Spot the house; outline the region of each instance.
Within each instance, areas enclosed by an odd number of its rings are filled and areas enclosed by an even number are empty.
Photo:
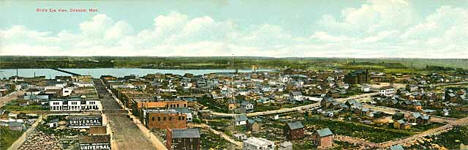
[[[80,134],[79,139],[80,150],[111,150],[110,137],[110,135],[87,135],[81,136]]]
[[[200,134],[199,129],[195,128],[189,128],[187,129],[167,129],[166,140],[166,147],[170,150],[200,150]]]
[[[371,87],[368,85],[362,85],[361,87],[361,91],[364,92],[370,92],[371,91]]]
[[[408,123],[401,119],[402,120],[398,120],[393,123],[394,128],[399,129],[409,129],[411,128],[411,124]]]
[[[248,118],[247,117],[245,114],[240,114],[242,115],[238,115],[234,116],[235,125],[237,126],[242,125],[246,125],[247,123]]]
[[[290,100],[293,102],[302,102],[304,97],[303,96],[301,92],[297,91],[294,91],[290,93]]]
[[[68,120],[67,118],[68,123],[68,127],[73,128],[89,128],[92,126],[102,126],[102,116],[100,115],[76,115],[72,116],[68,116]]]
[[[240,105],[241,107],[245,108],[246,111],[249,112],[253,111],[254,107],[255,106],[251,103],[246,101],[242,101]]]
[[[247,124],[247,130],[251,131],[252,132],[256,132],[260,131],[261,127],[261,125],[256,121],[252,119],[248,119]]]
[[[251,138],[249,138],[243,142],[243,150],[275,150],[275,146],[274,142],[263,138],[249,137]]]
[[[282,143],[278,146],[278,150],[293,150],[293,144],[291,142],[287,141],[286,141]]]
[[[333,140],[334,136],[330,129],[328,128],[323,128],[325,129],[316,130],[318,131],[314,132],[313,137],[312,135],[313,142],[317,145],[319,149],[324,148],[324,149],[329,148],[333,146]]]
[[[286,139],[291,140],[302,139],[304,136],[304,128],[303,124],[299,121],[295,121],[297,122],[290,122],[285,126],[283,130],[284,130],[284,135],[288,138]]]
[[[395,89],[392,87],[382,87],[380,91],[379,92],[380,95],[383,96],[388,97],[392,97],[395,93]]]
[[[236,101],[232,100],[229,100],[228,103],[228,110],[232,111],[233,110],[237,108],[237,104]]]
[[[414,112],[412,113],[411,114],[411,115],[407,117],[409,122],[421,124],[425,124],[429,123],[430,117],[430,115],[424,114],[422,114],[418,112]]]
[[[247,139],[247,135],[241,133],[238,133],[233,135],[237,140],[243,141]]]
[[[53,128],[58,127],[58,125],[59,119],[57,118],[55,119],[53,119],[46,124],[50,127],[48,128]]]

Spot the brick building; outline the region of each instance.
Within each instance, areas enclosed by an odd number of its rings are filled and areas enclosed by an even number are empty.
[[[186,114],[178,112],[177,111],[172,109],[167,109],[169,110],[143,110],[145,111],[144,116],[145,124],[149,129],[153,129],[155,128],[160,129],[164,129],[171,128],[169,129],[178,128],[186,128],[187,120]]]
[[[329,148],[333,146],[333,140],[334,136],[330,129],[329,128],[325,128],[323,129],[318,130],[313,134],[312,139],[313,137],[313,142],[317,145],[319,149],[324,149]]]
[[[351,72],[344,76],[344,82],[350,84],[357,84],[368,83],[370,78],[369,79],[368,70],[357,70],[352,72]]]
[[[287,123],[287,124],[284,128],[284,134],[288,140],[293,140],[300,139],[304,137],[304,127],[302,123],[298,121],[294,122]]]

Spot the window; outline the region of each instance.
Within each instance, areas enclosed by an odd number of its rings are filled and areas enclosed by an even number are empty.
[[[166,121],[166,117],[163,117],[163,120]]]
[[[186,105],[188,104],[184,104],[184,107],[188,107]]]
[[[158,117],[158,121],[161,121],[161,119],[162,118]]]
[[[177,104],[177,107],[179,107],[179,104]]]
[[[172,119],[172,117],[169,117],[169,121],[173,120]]]
[[[155,119],[156,118],[152,117],[152,121],[155,121]]]

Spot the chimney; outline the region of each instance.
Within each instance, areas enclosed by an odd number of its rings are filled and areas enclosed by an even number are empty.
[[[165,130],[167,130],[166,137],[166,148],[169,150],[171,150],[172,146],[172,130],[168,128]]]

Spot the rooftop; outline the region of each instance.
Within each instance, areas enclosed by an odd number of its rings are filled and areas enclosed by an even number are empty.
[[[330,136],[328,135],[333,135],[333,134],[329,128],[325,128],[323,129],[317,130],[318,135],[321,137]]]
[[[172,137],[175,138],[200,138],[200,133],[198,129],[194,128],[191,128],[187,129],[172,129],[172,133],[173,133]]]
[[[290,130],[291,129],[292,130],[297,129],[304,128],[303,124],[299,121],[295,121],[297,122],[293,122],[287,123],[287,124]]]

